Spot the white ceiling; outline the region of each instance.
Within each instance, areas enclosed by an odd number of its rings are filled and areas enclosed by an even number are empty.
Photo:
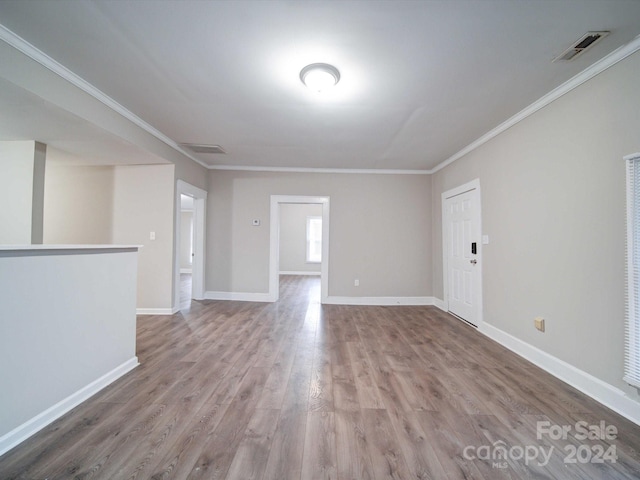
[[[1,0],[0,22],[177,143],[221,144],[227,155],[196,155],[204,164],[222,166],[428,170],[444,161],[487,132],[640,33],[640,0],[557,0],[291,1],[155,1]],[[341,72],[341,81],[329,95],[319,96],[306,90],[298,78],[301,67],[313,62],[333,63]],[[577,59],[565,64],[550,61],[588,30],[611,30],[611,34]],[[0,122],[0,138],[8,138],[8,122]],[[34,132],[43,130],[34,120]],[[21,129],[30,128],[28,118]]]

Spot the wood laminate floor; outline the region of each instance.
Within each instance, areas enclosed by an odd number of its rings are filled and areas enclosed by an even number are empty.
[[[640,479],[640,428],[495,343],[462,322],[432,307],[365,307],[320,305],[318,277],[281,277],[281,301],[271,304],[208,301],[191,303],[190,309],[174,316],[147,316],[138,318],[138,355],[142,365],[0,458],[0,479],[262,479],[266,480],[365,479]],[[615,438],[582,440],[575,430],[575,424],[615,426]],[[566,437],[546,433],[568,425],[572,429]],[[538,421],[547,428],[538,439]]]

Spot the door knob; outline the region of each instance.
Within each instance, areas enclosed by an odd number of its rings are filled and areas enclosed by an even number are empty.
[[[471,261],[470,259],[470,263],[474,265],[477,264],[477,260],[476,259],[472,259]]]

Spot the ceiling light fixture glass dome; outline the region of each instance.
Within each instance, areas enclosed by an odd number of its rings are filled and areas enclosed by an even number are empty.
[[[340,73],[334,66],[323,63],[314,63],[303,68],[300,73],[300,78],[303,84],[312,90],[319,93],[331,88],[339,82],[340,78]]]

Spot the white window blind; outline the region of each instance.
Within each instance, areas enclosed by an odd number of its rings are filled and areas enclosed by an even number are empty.
[[[322,259],[322,218],[320,217],[309,216],[307,219],[307,248],[306,261],[310,263],[320,263]]]
[[[633,386],[640,387],[640,152],[629,156],[625,157],[627,173],[627,229],[626,252],[627,273],[626,286],[626,320],[625,343],[625,367],[624,380]]]

